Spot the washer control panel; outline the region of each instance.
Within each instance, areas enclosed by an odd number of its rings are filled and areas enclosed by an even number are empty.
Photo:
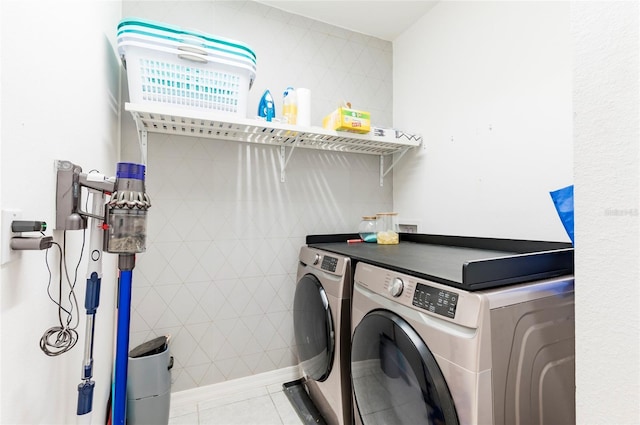
[[[417,283],[413,298],[412,305],[449,318],[454,318],[458,301],[458,297],[457,293],[437,288],[421,283]]]
[[[322,270],[326,270],[332,272],[336,272],[336,270],[338,263],[338,259],[327,255],[326,254],[322,260],[321,268]]]
[[[397,304],[434,318],[455,323],[470,328],[475,328],[479,325],[481,317],[480,313],[483,307],[482,294],[462,290],[451,286],[383,268],[362,262],[357,262],[354,277],[354,293],[353,298],[355,306],[356,295],[360,293],[366,294],[365,299],[374,304],[387,309],[393,308]]]

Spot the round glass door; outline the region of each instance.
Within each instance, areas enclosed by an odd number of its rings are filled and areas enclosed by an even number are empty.
[[[355,329],[352,342],[352,382],[356,403],[356,408],[363,424],[368,425],[380,424],[409,425],[421,424],[458,425],[458,420],[454,403],[441,371],[433,355],[420,337],[410,325],[396,314],[383,310],[375,310],[367,314]]]
[[[331,370],[334,355],[334,327],[327,295],[319,281],[313,274],[306,274],[297,282],[294,299],[294,331],[299,360],[303,369],[308,376],[317,381],[323,381],[327,379]]]

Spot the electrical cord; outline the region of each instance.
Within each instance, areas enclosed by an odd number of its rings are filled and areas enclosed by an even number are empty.
[[[78,334],[76,330],[79,323],[79,318],[76,314],[75,323],[72,327],[74,320],[74,309],[79,312],[77,298],[74,290],[77,282],[78,271],[83,255],[86,238],[86,230],[83,230],[83,236],[82,245],[78,262],[75,268],[73,283],[70,279],[66,262],[66,230],[63,236],[63,246],[61,247],[57,242],[52,243],[58,248],[60,256],[58,267],[59,276],[58,281],[58,299],[56,300],[51,294],[51,285],[53,277],[48,258],[49,249],[46,250],[45,257],[45,262],[49,275],[47,289],[47,293],[52,302],[58,307],[58,317],[59,325],[54,326],[46,330],[40,340],[40,348],[47,356],[57,356],[69,351],[75,346],[78,340]],[[65,308],[62,303],[63,285],[63,267],[69,289],[68,301],[69,299],[69,308]]]
[[[70,280],[68,272],[68,268],[66,262],[66,231],[64,232],[63,237],[64,259],[65,275],[70,288],[69,297],[69,302],[71,306],[71,310],[72,314],[74,304],[76,309],[79,313],[77,298],[75,292],[75,287],[77,282],[79,265],[80,266],[84,251],[86,238],[86,229],[83,229],[83,236],[79,259],[76,265],[74,272],[74,277],[73,284]],[[76,323],[73,329],[76,329],[79,324],[79,314],[76,318]]]

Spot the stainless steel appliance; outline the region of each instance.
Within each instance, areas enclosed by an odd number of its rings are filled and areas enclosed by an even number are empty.
[[[351,366],[353,382],[355,424],[505,424],[575,424],[574,333],[574,281],[572,275],[551,278],[472,292],[434,281],[358,261],[355,270],[353,297]]]
[[[294,302],[294,331],[299,362],[305,386],[313,403],[327,423],[331,425],[352,425],[352,412],[350,374],[350,311],[352,284],[352,275],[351,260],[347,257],[303,246],[300,251]]]

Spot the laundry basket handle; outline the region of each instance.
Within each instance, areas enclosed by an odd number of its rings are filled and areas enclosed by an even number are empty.
[[[187,52],[192,53],[198,54],[206,56],[208,54],[206,50],[196,46],[190,45],[182,45],[177,47],[178,49],[179,50]]]
[[[190,34],[180,34],[180,40],[184,47],[188,49],[192,48],[194,53],[197,53],[207,55],[206,50],[202,50],[204,46],[203,45],[203,41],[202,37]],[[181,46],[177,48],[182,49]]]
[[[207,59],[203,58],[199,56],[188,54],[178,54],[178,57],[181,59],[202,63],[208,63]]]

